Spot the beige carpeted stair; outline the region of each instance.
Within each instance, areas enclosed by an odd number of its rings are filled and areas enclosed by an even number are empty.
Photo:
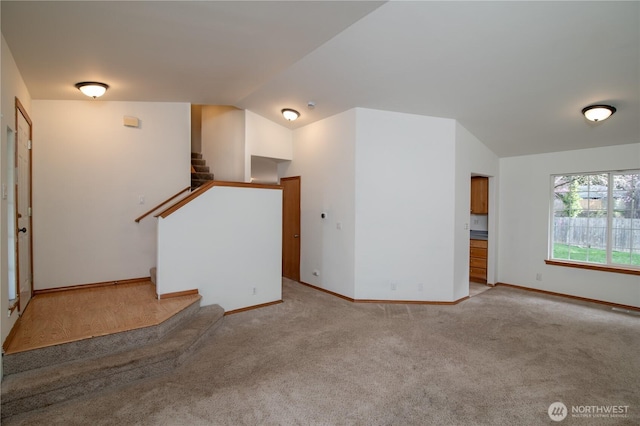
[[[191,153],[191,186],[192,190],[200,186],[205,183],[214,179],[214,175],[210,173],[209,166],[206,165],[206,161],[203,157],[201,153]]]
[[[171,370],[182,363],[191,353],[217,329],[224,317],[224,310],[218,305],[199,307],[199,301],[177,315],[157,326],[104,336],[12,355],[5,357],[5,376],[2,383],[1,400],[1,415],[2,419],[108,388],[121,385]]]

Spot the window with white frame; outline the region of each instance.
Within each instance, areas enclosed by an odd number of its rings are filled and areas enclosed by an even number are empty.
[[[571,262],[587,263],[607,266],[640,269],[640,170],[576,174],[552,175],[552,184],[550,250],[550,259]]]

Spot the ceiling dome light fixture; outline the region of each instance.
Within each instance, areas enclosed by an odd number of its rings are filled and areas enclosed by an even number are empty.
[[[582,109],[582,113],[586,119],[590,121],[597,122],[602,121],[608,118],[616,112],[616,108],[612,106],[606,105],[592,105],[586,107]]]
[[[109,87],[107,84],[98,82],[80,82],[75,84],[76,89],[77,88],[84,94],[95,99],[103,95]]]
[[[281,110],[281,112],[284,118],[289,121],[295,121],[300,115],[300,113],[295,110],[286,108]]]

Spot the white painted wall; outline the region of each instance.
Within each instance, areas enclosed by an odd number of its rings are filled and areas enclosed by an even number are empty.
[[[355,144],[356,113],[353,109],[293,131],[293,161],[279,164],[279,173],[281,177],[301,176],[301,281],[353,298],[355,294],[354,282],[355,242]],[[328,215],[326,219],[321,219],[321,214],[324,210]],[[314,270],[319,270],[319,276],[312,275]],[[339,222],[342,229],[336,229]]]
[[[7,184],[8,173],[13,173],[13,160],[6,155],[8,150],[7,129],[11,129],[15,135],[15,98],[18,97],[29,115],[33,120],[31,101],[31,97],[17,67],[11,52],[3,36],[2,38],[0,54],[1,68],[1,81],[0,85],[1,99],[0,152],[0,179],[3,184]],[[7,221],[8,214],[14,214],[7,211],[7,200],[0,198],[0,311],[1,342],[5,340],[18,317],[17,309],[11,316],[7,317],[8,307],[8,281],[7,266],[8,253],[7,240],[8,236]]]
[[[191,152],[198,153],[202,153],[202,105],[191,105]]]
[[[451,301],[453,297],[454,200],[455,194],[455,120],[357,108],[357,115],[355,168],[356,172],[355,205],[356,234],[355,265],[355,298],[362,299]]]
[[[274,159],[255,156],[251,156],[250,181],[254,183],[275,184],[279,184],[278,167],[278,162]]]
[[[640,307],[640,283],[639,276],[547,265],[543,262],[548,254],[550,187],[550,174],[630,169],[640,169],[640,143],[610,147],[580,150],[547,154],[502,158],[500,162],[500,205],[499,264],[498,281],[537,289],[633,306]],[[542,281],[536,281],[536,273],[542,273]]]
[[[454,252],[453,281],[454,301],[469,295],[469,230],[465,229],[465,224],[470,223],[470,179],[472,174],[477,174],[489,177],[489,213],[486,227],[489,236],[488,245],[488,260],[487,283],[495,284],[495,276],[497,269],[497,251],[499,212],[498,205],[499,193],[498,189],[499,171],[499,158],[460,124],[456,122],[455,183],[455,201]]]
[[[294,131],[294,162],[279,164],[279,176],[301,176],[302,189],[301,200],[301,281],[356,299],[452,301],[468,295],[468,262],[469,232],[463,228],[469,219],[469,179],[471,171],[497,175],[498,159],[476,139],[452,120],[357,108]],[[323,221],[319,214],[324,211],[329,214]],[[467,176],[464,181],[458,179],[459,173]],[[313,270],[319,270],[320,276],[313,276]],[[465,252],[456,257],[461,246]],[[467,279],[465,286],[460,285],[461,279]],[[393,281],[397,290],[390,289]],[[457,276],[460,267],[464,270]]]
[[[202,106],[202,127],[201,136],[202,154],[216,180],[240,182],[245,182],[246,151],[245,146],[245,111],[231,106],[208,106]]]
[[[264,180],[265,172],[269,175],[270,180],[273,169],[272,164],[276,168],[275,172],[277,180],[277,162],[288,161],[293,160],[293,132],[287,128],[250,111],[245,111],[246,124],[245,128],[246,144],[245,173],[245,181],[249,182],[252,178],[260,180]],[[271,163],[267,163],[267,159],[271,159]]]
[[[158,222],[158,261],[157,290],[159,294],[164,294],[197,289],[202,296],[202,305],[218,304],[228,311],[280,300],[282,299],[282,191],[278,189],[267,189],[224,187],[213,187],[172,214]]]
[[[136,225],[134,218],[190,184],[190,105],[183,103],[80,101],[39,101],[33,101],[34,138],[33,163],[34,250],[34,289],[44,289],[149,276],[149,268],[156,265],[155,221],[152,217]],[[140,128],[123,127],[124,115],[138,117],[142,123]],[[140,204],[139,196],[145,196],[145,204]]]

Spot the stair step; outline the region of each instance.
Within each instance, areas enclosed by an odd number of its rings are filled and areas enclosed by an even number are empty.
[[[206,180],[212,180],[214,179],[214,175],[212,173],[198,172],[192,172],[191,174],[191,178],[193,179]]]
[[[180,365],[211,336],[223,321],[224,311],[218,304],[200,308],[190,321],[184,322],[158,341],[123,352],[73,361],[7,376],[2,383],[1,398],[2,405],[1,414],[2,419],[84,395],[88,393],[126,384],[161,373],[165,373]]]
[[[206,165],[206,160],[202,159],[196,159],[192,158],[191,160],[191,164],[194,166],[198,165],[202,166]]]
[[[90,357],[100,356],[112,353],[126,351],[162,338],[174,328],[197,314],[200,308],[200,298],[187,307],[158,325],[140,328],[118,333],[110,334],[37,349],[3,355],[3,374],[7,376],[31,370],[58,365],[73,360],[79,360]]]
[[[210,170],[209,166],[195,165],[193,165],[193,169],[194,168],[196,172],[200,172],[209,173],[210,171]]]
[[[194,159],[194,158],[197,159],[202,159],[203,157],[201,153],[197,153],[193,152],[191,154],[191,158]]]
[[[200,186],[209,182],[211,182],[211,180],[192,179],[191,182],[191,188],[192,190]]]

